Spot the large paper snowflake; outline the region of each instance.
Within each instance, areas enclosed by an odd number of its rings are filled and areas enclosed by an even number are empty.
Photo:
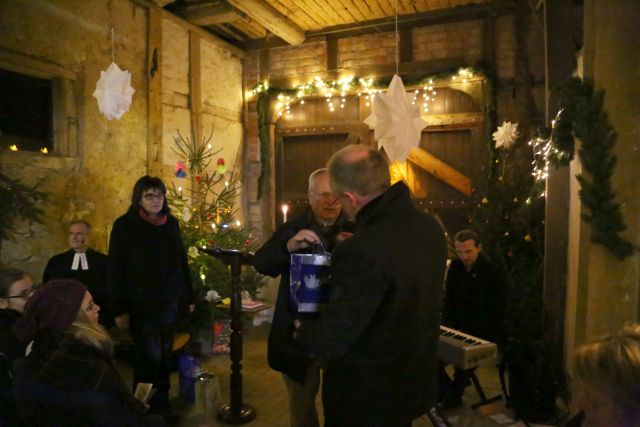
[[[517,123],[513,123],[506,121],[492,134],[495,143],[495,148],[505,147],[503,149],[509,149],[520,135],[517,129]]]
[[[120,69],[113,61],[106,71],[101,71],[101,76],[97,83],[93,96],[97,99],[100,111],[109,119],[119,119],[122,115],[128,111],[132,100],[132,96],[135,91],[130,85],[131,79],[131,73]]]
[[[427,124],[420,116],[420,111],[418,106],[412,104],[407,95],[401,79],[398,75],[394,75],[387,92],[379,94],[374,98],[372,112],[364,121],[369,127],[374,129],[374,136],[378,143],[378,148],[383,147],[392,162],[397,161],[405,161],[411,148],[419,146],[422,130]]]

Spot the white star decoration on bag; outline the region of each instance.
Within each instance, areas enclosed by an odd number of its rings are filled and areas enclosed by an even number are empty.
[[[497,130],[492,135],[495,142],[495,148],[500,148],[509,149],[520,135],[517,129],[517,123],[512,123],[505,120],[502,125],[497,128]]]
[[[131,73],[120,69],[113,61],[106,71],[101,71],[101,76],[97,83],[93,96],[97,99],[100,111],[109,119],[118,119],[128,111],[132,100],[132,96],[135,91],[130,85],[131,79]]]
[[[396,73],[393,78],[386,93],[379,94],[374,98],[372,112],[364,121],[369,127],[374,129],[374,136],[378,143],[378,148],[383,147],[392,162],[397,161],[404,162],[411,148],[419,146],[422,130],[428,124],[420,116],[420,108],[410,102],[401,79]]]

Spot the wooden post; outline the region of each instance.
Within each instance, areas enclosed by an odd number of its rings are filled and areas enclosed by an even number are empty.
[[[152,176],[161,176],[162,168],[162,140],[163,136],[162,121],[162,16],[156,9],[150,9],[148,17],[148,31],[147,38],[148,42],[147,57],[147,70],[148,92],[147,108],[148,112],[147,131],[147,173]]]

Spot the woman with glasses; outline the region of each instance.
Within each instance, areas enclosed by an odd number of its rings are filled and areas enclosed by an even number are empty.
[[[130,329],[133,341],[134,363],[134,388],[137,383],[152,383],[157,391],[150,403],[152,411],[157,412],[170,419],[176,419],[169,404],[169,377],[172,366],[172,345],[177,323],[193,308],[194,298],[186,252],[184,248],[178,221],[170,214],[164,184],[158,177],[144,176],[134,184],[130,206],[127,212],[115,221],[111,234],[109,249],[109,281],[116,327]]]
[[[144,404],[133,397],[115,366],[112,356],[113,344],[107,330],[98,323],[100,308],[82,283],[71,279],[56,279],[48,282],[37,290],[26,304],[22,318],[15,325],[16,335],[23,341],[31,342],[28,355],[16,365],[14,382],[15,410],[18,425],[38,426],[165,426],[164,420],[159,416],[146,416]]]
[[[22,270],[10,268],[2,268],[0,272],[0,425],[4,425],[3,421],[9,422],[6,417],[13,412],[9,409],[12,384],[11,368],[15,359],[25,355],[26,343],[18,341],[12,327],[21,316],[27,301],[33,292],[34,284],[32,277]]]

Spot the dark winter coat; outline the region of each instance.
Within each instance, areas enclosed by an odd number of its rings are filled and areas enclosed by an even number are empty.
[[[334,245],[337,234],[343,231],[344,223],[341,217],[331,227],[326,230],[314,220],[312,211],[309,207],[304,214],[281,225],[274,233],[269,240],[262,245],[253,258],[253,265],[258,272],[274,277],[280,276],[280,281],[273,321],[268,341],[268,361],[271,368],[284,373],[300,383],[304,383],[310,359],[309,355],[296,344],[293,340],[294,325],[292,320],[305,316],[292,312],[289,297],[289,280],[290,254],[286,246],[287,242],[302,229],[312,229],[323,241],[323,245],[326,250],[331,251]],[[305,250],[299,253],[310,252]]]
[[[112,311],[115,316],[126,313],[130,314],[132,325],[175,324],[180,316],[188,314],[187,305],[195,302],[186,252],[182,240],[178,222],[175,217],[168,215],[166,224],[154,225],[141,218],[137,211],[131,210],[114,222],[109,245],[109,283],[112,296]]]
[[[43,284],[53,279],[61,279],[65,278],[77,280],[86,285],[94,300],[100,307],[100,323],[108,327],[112,326],[112,320],[111,311],[109,305],[110,299],[108,291],[107,276],[108,259],[107,255],[101,253],[91,249],[87,249],[86,254],[89,270],[84,270],[80,267],[76,270],[72,270],[71,268],[75,254],[75,250],[71,249],[62,253],[55,255],[48,261],[43,274]]]
[[[302,321],[298,341],[309,352],[329,359],[323,382],[323,401],[325,417],[328,424],[339,426],[395,425],[405,423],[423,414],[435,404],[437,383],[439,320],[446,256],[446,245],[443,229],[433,217],[418,210],[412,204],[407,186],[397,183],[361,209],[357,214],[355,235],[337,246],[332,254],[330,299],[326,309],[316,320]]]
[[[36,426],[110,426],[144,426],[143,405],[132,396],[115,367],[112,358],[107,354],[76,339],[72,335],[41,331],[36,337],[30,354],[18,364],[15,373],[15,398],[18,416],[23,425]]]
[[[25,354],[26,343],[20,342],[16,337],[12,329],[13,325],[22,315],[13,309],[0,309],[0,425],[7,421],[7,417],[13,412],[11,395],[13,382],[11,372],[14,361]]]
[[[447,273],[443,314],[443,324],[466,333],[495,343],[501,346],[505,343],[505,325],[506,283],[505,276],[502,270],[490,263],[481,251],[476,261],[468,272],[463,264],[458,258],[452,261]]]

